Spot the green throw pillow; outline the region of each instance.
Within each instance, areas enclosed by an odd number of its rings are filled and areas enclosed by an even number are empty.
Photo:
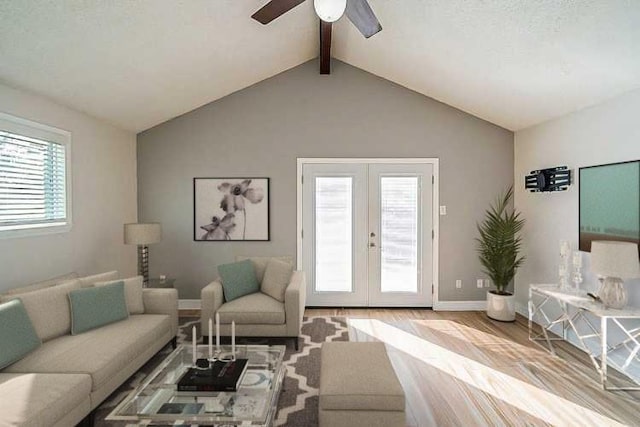
[[[41,345],[41,340],[37,335],[24,306],[20,299],[15,299],[0,305],[0,370],[17,361]]]
[[[128,318],[128,312],[125,298],[124,285],[123,280],[112,284],[99,287],[87,288],[80,289],[69,292],[69,297],[71,308],[72,325],[71,330],[72,335],[76,335],[83,332]]]
[[[259,291],[260,287],[256,277],[255,269],[250,259],[230,264],[219,265],[218,270],[222,283],[225,300],[228,302],[248,294],[254,293]]]

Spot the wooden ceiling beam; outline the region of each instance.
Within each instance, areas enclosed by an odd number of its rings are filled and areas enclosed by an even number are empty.
[[[331,45],[332,23],[320,20],[320,74],[330,74]]]

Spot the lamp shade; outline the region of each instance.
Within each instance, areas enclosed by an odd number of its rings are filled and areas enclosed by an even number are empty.
[[[161,241],[162,234],[161,225],[158,223],[130,223],[124,225],[124,243],[134,245],[145,245],[157,243]]]
[[[637,244],[628,242],[604,241],[593,241],[591,248],[591,268],[593,272],[601,276],[625,279],[640,277],[640,264],[638,256],[638,248]]]
[[[320,19],[326,22],[334,22],[338,20],[344,13],[346,8],[346,0],[314,0],[314,6],[316,13]]]

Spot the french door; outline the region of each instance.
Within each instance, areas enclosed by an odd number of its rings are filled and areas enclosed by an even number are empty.
[[[301,266],[307,277],[307,306],[432,306],[433,262],[433,163],[342,162],[338,163],[302,163],[302,195]]]

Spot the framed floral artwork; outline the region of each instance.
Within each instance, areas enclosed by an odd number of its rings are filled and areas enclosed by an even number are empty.
[[[197,177],[193,179],[194,193],[194,241],[270,241],[269,201],[269,178],[205,178]]]

